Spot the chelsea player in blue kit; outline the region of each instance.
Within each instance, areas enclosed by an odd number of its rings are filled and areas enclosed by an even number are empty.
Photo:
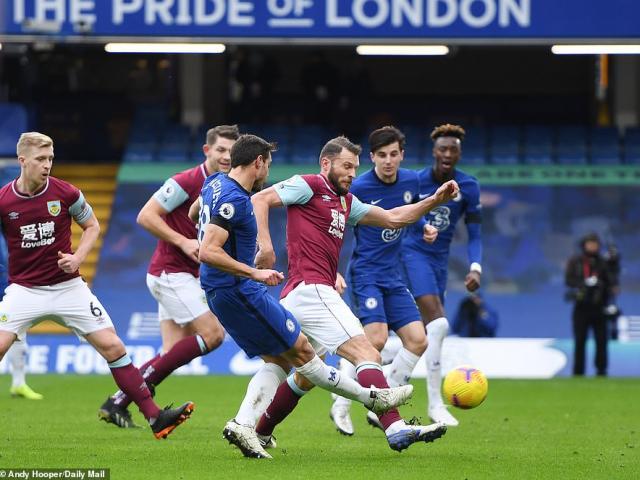
[[[459,423],[447,410],[441,395],[441,353],[443,341],[448,332],[449,324],[444,311],[448,259],[450,246],[458,220],[464,216],[468,234],[468,254],[470,268],[465,280],[465,288],[472,293],[480,287],[482,254],[480,189],[478,181],[473,177],[455,168],[463,152],[461,147],[465,134],[464,129],[457,125],[445,124],[435,128],[431,134],[433,142],[433,165],[419,172],[421,198],[436,190],[443,183],[454,178],[460,188],[459,195],[448,203],[435,208],[425,216],[426,222],[438,229],[438,237],[432,245],[422,241],[422,231],[414,225],[408,228],[402,244],[402,258],[409,286],[426,326],[428,345],[425,356],[427,365],[427,390],[429,403],[428,414],[433,421],[444,423],[449,426],[455,426]]]
[[[392,229],[358,225],[354,228],[355,245],[348,269],[348,277],[352,295],[352,308],[363,325],[366,336],[378,351],[382,350],[387,340],[389,329],[394,330],[402,341],[402,347],[391,363],[383,368],[390,387],[407,384],[415,366],[427,347],[427,339],[417,306],[403,278],[400,257],[401,242],[405,229]],[[374,167],[354,180],[350,191],[363,202],[389,209],[412,203],[419,196],[419,179],[416,171],[400,168],[404,153],[405,135],[394,126],[386,126],[372,132],[369,137],[370,155]],[[340,433],[351,436],[354,432],[349,412],[351,400],[335,396],[330,415]],[[435,241],[437,230],[423,221],[417,228],[423,230],[423,241]],[[346,375],[355,376],[354,366],[343,358],[340,370]],[[378,420],[373,413],[368,412],[369,423],[378,425]]]
[[[303,376],[315,385],[360,402],[377,413],[381,414],[407,400],[411,395],[410,389],[386,389],[366,388],[327,365],[317,356],[306,336],[301,333],[298,321],[268,293],[265,285],[274,286],[282,282],[284,274],[270,269],[255,269],[254,264],[257,239],[257,226],[249,192],[259,188],[268,176],[274,145],[254,135],[242,135],[231,149],[231,170],[229,174],[216,173],[205,180],[200,199],[191,206],[189,216],[193,219],[199,218],[198,236],[201,282],[210,308],[239,346],[250,356],[260,356],[266,363],[250,382],[246,396],[236,417],[227,423],[223,432],[224,437],[239,448],[245,456],[257,458],[271,458],[261,444],[255,432],[255,421],[263,412],[256,409],[256,403],[272,399],[279,384],[283,381],[293,382],[293,376],[286,378],[292,365]]]

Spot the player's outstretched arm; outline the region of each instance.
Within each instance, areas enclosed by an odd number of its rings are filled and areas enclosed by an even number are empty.
[[[367,214],[358,222],[362,224],[395,229],[402,228],[416,222],[430,210],[444,203],[446,203],[458,195],[459,191],[459,187],[455,180],[450,180],[439,187],[437,191],[432,195],[416,203],[402,206],[387,210],[381,208],[376,206],[371,206]]]
[[[192,260],[197,262],[198,254],[198,243],[196,239],[190,239],[176,231],[167,224],[164,217],[168,213],[158,201],[153,197],[148,200],[139,213],[137,217],[137,223],[154,236],[179,248]]]
[[[217,225],[211,224],[206,225],[204,235],[200,245],[199,254],[199,261],[235,276],[250,278],[254,280],[270,286],[274,286],[280,284],[284,278],[283,273],[272,270],[259,270],[236,260],[227,254],[223,247],[229,236],[229,232],[225,229]]]
[[[90,217],[86,220],[82,222],[77,222],[83,231],[80,241],[76,250],[73,254],[61,252],[58,252],[58,267],[66,273],[73,273],[78,270],[81,264],[82,264],[93,247],[99,235],[100,231],[99,223],[93,211]]]
[[[258,253],[256,256],[256,266],[262,269],[269,269],[275,264],[276,258],[269,230],[269,209],[283,206],[283,202],[272,186],[253,195],[251,199],[256,220],[258,233],[257,237],[258,245]]]

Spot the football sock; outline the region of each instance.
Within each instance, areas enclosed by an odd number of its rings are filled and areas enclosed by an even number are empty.
[[[144,417],[148,420],[152,420],[157,418],[160,412],[159,408],[151,398],[151,394],[139,370],[134,367],[128,354],[125,354],[119,359],[108,364],[114,379],[119,388],[130,398],[136,403]]]
[[[346,359],[341,358],[339,362],[339,369],[342,376],[346,378],[357,379],[354,365]],[[332,397],[334,400],[334,405],[349,408],[352,402],[350,399],[332,393]]]
[[[125,393],[119,390],[111,397],[116,405],[120,405],[125,401],[127,406],[131,403]],[[144,374],[147,368],[155,362],[160,358],[161,354],[158,354],[142,365],[139,369],[144,379]]]
[[[382,372],[382,368],[379,364],[372,362],[364,362],[356,365],[356,370],[358,381],[361,385],[367,387],[374,386],[378,388],[390,388]],[[385,431],[394,423],[402,420],[397,409],[396,408],[392,408],[384,414],[379,416],[379,419],[385,429]]]
[[[391,387],[395,387],[408,384],[412,375],[413,370],[420,358],[420,357],[402,347],[396,355],[392,363],[383,367],[383,371],[386,379]]]
[[[279,385],[287,379],[287,373],[281,367],[273,363],[264,363],[252,378],[247,387],[247,392],[235,417],[236,422],[242,425],[255,427],[257,421],[262,415],[273,400]]]
[[[279,386],[273,399],[260,419],[255,429],[257,434],[267,436],[271,435],[276,426],[284,420],[294,409],[298,403],[299,399],[308,392],[295,385],[293,374],[283,381]]]
[[[194,359],[208,352],[204,343],[199,335],[194,335],[182,339],[175,344],[170,350],[163,355],[155,358],[157,359],[145,368],[140,370],[145,381],[155,386],[159,385],[162,381],[174,371]],[[125,408],[131,403],[131,399],[122,399],[118,404]]]
[[[441,355],[443,342],[448,332],[449,326],[447,319],[444,317],[440,317],[427,324],[426,329],[428,342],[428,346],[425,355],[427,374],[427,390],[429,407],[434,407],[443,404],[441,393],[442,374],[441,371]]]
[[[354,380],[343,375],[336,369],[327,365],[316,355],[313,359],[301,366],[296,368],[297,372],[319,387],[337,394],[352,400],[356,400],[366,405],[371,405],[371,400],[370,384],[363,388],[363,386]]]
[[[381,352],[380,352],[383,366],[384,365],[390,364],[396,356],[399,351],[404,347],[401,340],[398,336],[394,335],[390,335],[387,340]]]
[[[18,387],[24,385],[26,381],[25,378],[27,351],[27,346],[25,341],[16,341],[10,347],[6,354],[11,371],[12,379],[12,387]]]

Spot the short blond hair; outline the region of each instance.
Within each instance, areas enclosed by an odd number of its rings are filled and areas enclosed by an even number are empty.
[[[25,155],[26,150],[32,147],[39,148],[53,146],[53,140],[48,136],[44,134],[37,132],[26,132],[21,134],[17,144],[16,151],[18,157]]]

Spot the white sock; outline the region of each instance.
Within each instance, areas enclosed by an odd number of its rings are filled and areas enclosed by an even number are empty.
[[[427,333],[428,345],[425,356],[427,371],[427,390],[429,407],[435,407],[443,404],[441,393],[441,384],[442,380],[441,365],[441,354],[443,341],[448,332],[449,326],[447,319],[443,316],[428,323],[426,329]]]
[[[236,422],[242,425],[254,427],[259,419],[273,399],[278,387],[287,377],[287,373],[278,365],[271,363],[264,363],[252,378],[247,387],[247,391],[243,400],[235,417]]]
[[[395,387],[408,384],[415,366],[419,360],[421,358],[403,347],[396,355],[392,363],[383,367],[383,371],[390,387]]]
[[[405,430],[408,428],[406,422],[405,424],[404,420],[400,420],[391,424],[385,431],[385,435],[388,437],[393,434],[402,431],[400,430]]]
[[[342,357],[339,362],[339,369],[342,376],[345,377],[350,378],[356,381],[356,372],[355,367],[352,363]],[[341,406],[346,408],[350,408],[352,402],[351,400],[333,393],[332,392],[332,397],[334,400],[334,405]]]
[[[395,335],[390,335],[387,340],[381,352],[382,364],[385,365],[389,364],[393,361],[397,354],[403,347],[401,339]]]
[[[25,377],[27,350],[27,345],[25,341],[15,341],[7,352],[8,362],[10,366],[12,377],[12,387],[18,387],[26,383]]]
[[[371,389],[362,387],[359,383],[345,375],[344,376],[336,369],[327,365],[316,355],[313,359],[300,367],[296,369],[300,374],[307,378],[310,382],[319,387],[337,394],[344,397],[361,402],[366,406],[370,406],[372,401],[371,396]]]

